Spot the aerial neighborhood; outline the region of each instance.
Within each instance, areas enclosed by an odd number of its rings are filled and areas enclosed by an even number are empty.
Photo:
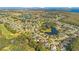
[[[0,10],[0,50],[3,51],[66,51],[79,50],[79,45],[78,47],[79,43],[79,13],[67,12],[57,11],[53,11],[37,10]]]

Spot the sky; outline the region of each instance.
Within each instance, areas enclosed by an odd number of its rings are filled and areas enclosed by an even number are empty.
[[[76,7],[74,6],[78,7],[79,5],[79,0],[0,0],[0,7],[60,7],[58,6],[63,7]]]

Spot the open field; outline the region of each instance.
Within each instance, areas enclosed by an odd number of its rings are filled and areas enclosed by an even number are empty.
[[[67,23],[74,25],[78,25],[79,27],[79,13],[72,13],[70,14],[65,14],[68,16],[64,19],[60,20],[61,21]]]

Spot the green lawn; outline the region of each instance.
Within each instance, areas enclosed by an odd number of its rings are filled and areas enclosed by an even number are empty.
[[[3,36],[7,38],[5,39],[10,39],[16,36],[10,34],[13,34],[5,28],[4,24],[0,24],[0,31],[1,31]]]

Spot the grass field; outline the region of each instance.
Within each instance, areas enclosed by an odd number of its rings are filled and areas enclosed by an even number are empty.
[[[16,37],[17,35],[12,33],[6,29],[7,28],[3,25],[5,24],[0,24],[0,31],[1,31],[3,36],[7,38],[5,39],[10,39]]]
[[[69,14],[68,17],[67,17],[64,19],[60,20],[60,21],[71,24],[76,25],[78,25],[79,27],[79,14],[75,13],[71,14]]]
[[[68,51],[79,51],[79,37],[77,37],[67,48]]]

